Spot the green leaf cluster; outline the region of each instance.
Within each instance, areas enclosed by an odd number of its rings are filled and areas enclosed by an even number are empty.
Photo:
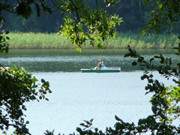
[[[25,103],[32,101],[40,101],[41,99],[46,100],[48,100],[46,96],[49,93],[51,93],[51,90],[49,88],[49,84],[46,80],[41,80],[41,82],[38,82],[38,79],[30,74],[25,69],[16,67],[6,68],[2,68],[1,66],[0,73],[0,130],[6,132],[10,127],[14,128],[16,133],[19,134],[29,134],[28,128],[26,126],[29,122],[25,120],[25,116],[24,112],[27,108],[26,109]]]
[[[6,35],[9,33],[2,31],[0,31],[0,52],[8,52],[9,44],[8,43],[9,37]]]
[[[115,32],[116,27],[122,23],[122,18],[116,15],[111,15],[107,13],[104,9],[98,8],[93,9],[87,5],[88,4],[81,0],[70,0],[66,1],[62,0],[59,0],[59,9],[63,11],[65,16],[63,25],[61,26],[60,33],[66,37],[71,40],[72,43],[78,47],[82,47],[83,44],[84,46],[86,42],[90,42],[91,45],[95,46],[102,47],[101,42],[102,41],[106,40],[108,37],[112,36]]]
[[[151,31],[159,32],[162,30],[160,29],[165,29],[165,27],[169,27],[170,28],[174,23],[179,21],[180,17],[180,1],[178,0],[148,0],[144,0],[147,5],[151,5],[153,8],[153,9],[149,18],[150,18],[147,25],[144,30],[145,31],[153,32]]]

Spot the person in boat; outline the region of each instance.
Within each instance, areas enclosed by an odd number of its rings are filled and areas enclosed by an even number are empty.
[[[101,70],[99,69],[105,68],[104,61],[102,60],[98,60],[97,64],[95,68],[97,70]]]
[[[105,68],[106,67],[103,60],[101,60],[101,68]]]

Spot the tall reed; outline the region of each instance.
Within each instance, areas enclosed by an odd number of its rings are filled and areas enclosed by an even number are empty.
[[[165,34],[159,35],[151,34],[143,36],[143,35],[131,33],[130,32],[128,33],[119,33],[115,36],[111,38],[106,41],[102,42],[103,47],[111,49],[125,49],[129,45],[137,49],[170,49],[178,45],[178,40],[177,35],[173,34]],[[25,48],[29,49],[33,48],[37,48],[50,49],[48,48],[55,49],[71,49],[74,47],[73,46],[69,40],[55,33],[11,33],[9,34],[10,40],[9,39],[10,48]],[[87,44],[83,47],[86,48],[93,48],[93,47]]]

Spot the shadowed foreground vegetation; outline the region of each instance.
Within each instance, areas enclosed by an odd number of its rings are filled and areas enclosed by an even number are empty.
[[[103,47],[109,49],[115,49],[119,48],[122,49],[126,49],[128,45],[130,45],[135,48],[138,49],[157,49],[155,48],[162,49],[171,49],[177,45],[178,41],[177,35],[173,34],[166,35],[162,34],[160,35],[151,34],[143,36],[139,34],[129,33],[119,33],[113,37],[102,43]],[[11,33],[9,34],[10,40],[9,39],[10,47],[11,48],[21,48],[25,49],[40,48],[57,49],[55,48],[62,49],[72,49],[73,47],[72,43],[69,40],[62,36],[55,33],[49,33],[51,34],[45,33]],[[84,48],[93,48],[92,46],[88,45],[88,42],[87,45],[84,45]]]

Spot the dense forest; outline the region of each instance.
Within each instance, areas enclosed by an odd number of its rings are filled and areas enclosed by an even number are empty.
[[[56,7],[53,0],[48,0],[48,5],[49,3],[50,8],[53,8],[52,13],[49,14],[45,13],[47,14],[42,13],[40,16],[36,14],[35,10],[33,14],[33,15],[27,19],[25,19],[21,17],[20,16],[5,12],[1,13],[5,16],[6,23],[5,28],[10,31],[20,32],[57,32],[62,23],[63,14]],[[133,32],[137,32],[145,26],[149,19],[149,16],[148,11],[152,9],[151,6],[153,5],[149,5],[145,7],[143,0],[122,0],[117,4],[116,5],[109,8],[104,5],[98,1],[87,0],[85,1],[90,3],[88,4],[93,7],[98,6],[105,6],[102,8],[107,8],[109,13],[115,13],[121,17],[123,18],[124,22],[118,27],[118,31],[123,32],[131,31]],[[180,28],[178,27],[180,23],[179,21],[178,23],[172,24],[171,24],[166,31],[162,30],[164,32],[174,32],[178,33],[180,32]],[[10,2],[11,4],[15,1],[13,0],[9,0],[5,2]]]

